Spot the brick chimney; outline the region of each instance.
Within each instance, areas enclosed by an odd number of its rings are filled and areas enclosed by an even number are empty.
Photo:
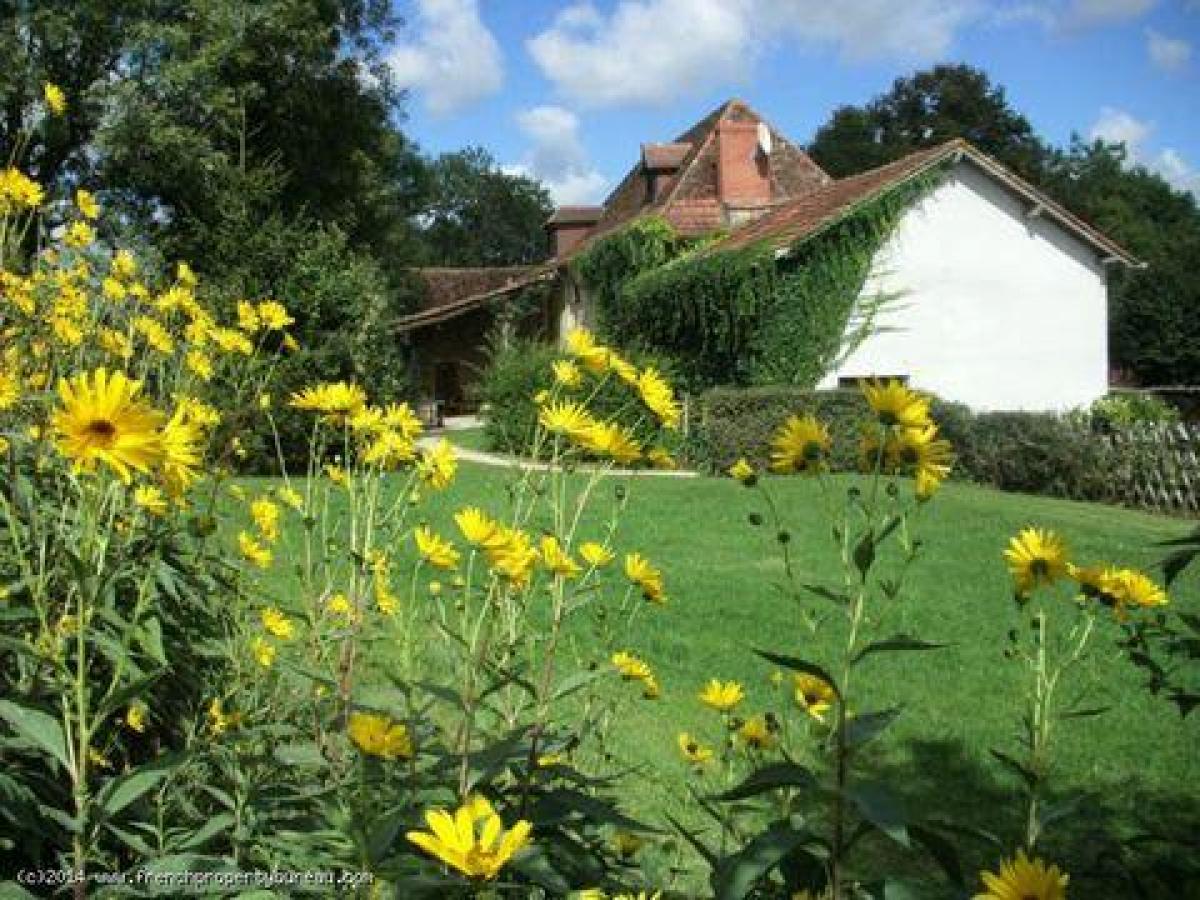
[[[734,206],[755,206],[768,204],[771,199],[769,156],[763,152],[759,145],[759,122],[755,120],[737,121],[722,119],[717,126],[718,161],[717,174],[718,197],[722,203]]]
[[[595,206],[566,206],[558,208],[545,224],[550,236],[553,253],[557,257],[561,257],[580,243],[599,221],[603,213],[603,208]]]

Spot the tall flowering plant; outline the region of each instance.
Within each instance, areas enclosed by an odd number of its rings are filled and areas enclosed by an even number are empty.
[[[20,171],[17,147],[0,176],[0,479],[0,611],[8,630],[0,648],[0,749],[10,818],[23,836],[18,858],[59,864],[82,895],[91,870],[117,867],[148,852],[165,854],[190,838],[185,815],[172,832],[139,819],[149,796],[157,797],[159,811],[180,811],[168,786],[183,778],[201,695],[224,671],[218,648],[233,619],[223,597],[229,569],[211,540],[217,484],[234,443],[220,433],[222,411],[205,399],[208,383],[219,374],[234,388],[231,403],[268,377],[272,358],[287,341],[288,312],[275,301],[242,304],[256,315],[254,329],[243,321],[223,323],[203,301],[195,274],[183,263],[169,279],[143,269],[133,254],[107,241],[100,202],[83,188],[54,207],[43,189]],[[67,101],[58,89],[47,85],[45,116],[61,115]],[[50,218],[62,220],[52,239],[46,236]]]

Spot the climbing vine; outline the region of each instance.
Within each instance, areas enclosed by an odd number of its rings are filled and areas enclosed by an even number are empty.
[[[904,212],[939,183],[945,172],[944,165],[904,182],[855,207],[814,234],[802,238],[781,255],[766,242],[728,250],[682,241],[662,219],[646,220],[597,242],[576,265],[576,275],[594,300],[602,330],[613,342],[652,350],[671,356],[688,388],[699,389],[718,384],[794,384],[810,388],[868,336],[893,295],[861,296],[874,261]]]

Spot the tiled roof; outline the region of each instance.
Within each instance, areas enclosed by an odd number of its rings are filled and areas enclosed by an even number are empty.
[[[420,312],[449,305],[476,294],[485,293],[521,280],[530,273],[540,270],[542,266],[512,266],[504,267],[460,268],[438,267],[416,268],[413,273],[425,284],[426,291],[422,299]]]
[[[556,269],[551,265],[487,269],[471,268],[427,268],[415,270],[417,275],[424,280],[429,288],[425,303],[420,311],[401,318],[397,325],[397,331],[403,333],[443,322],[482,307],[499,298],[529,286],[556,277]]]
[[[656,144],[650,143],[642,145],[642,162],[645,169],[674,171],[680,167],[692,149],[692,144],[682,142],[674,143]]]
[[[1025,197],[1031,205],[1085,242],[1106,255],[1132,266],[1142,265],[1122,247],[961,138],[918,151],[886,165],[837,181],[795,200],[732,232],[729,236],[707,248],[707,253],[763,242],[782,247],[816,234],[850,213],[860,204],[951,158],[967,159],[1011,190]]]
[[[557,208],[547,221],[547,224],[594,224],[600,219],[604,211],[602,206],[562,206]]]

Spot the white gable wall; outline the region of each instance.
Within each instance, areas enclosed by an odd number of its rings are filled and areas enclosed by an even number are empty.
[[[862,296],[894,292],[901,294],[876,322],[884,330],[870,336],[820,387],[837,387],[840,377],[907,376],[912,386],[981,410],[1063,410],[1086,405],[1108,392],[1106,276],[1094,250],[1045,217],[1027,217],[1028,201],[1018,197],[965,160],[957,164],[946,181],[904,215],[891,238],[880,251]]]

